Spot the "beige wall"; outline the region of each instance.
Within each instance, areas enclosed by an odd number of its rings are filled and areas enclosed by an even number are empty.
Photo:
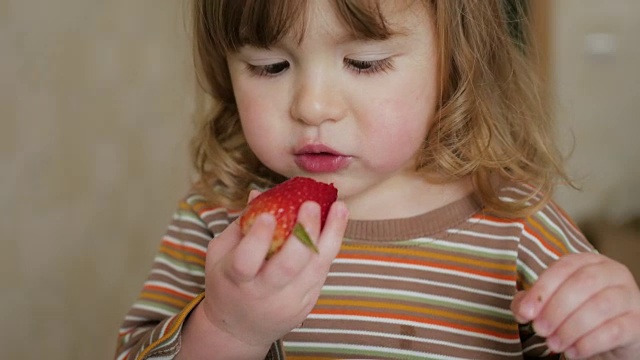
[[[183,24],[184,0],[92,1],[0,0],[0,208],[0,234],[3,246],[0,255],[0,278],[2,282],[0,352],[1,359],[108,359],[112,356],[116,330],[122,317],[139,289],[177,199],[186,189],[188,169],[186,149],[194,104],[190,56]],[[561,103],[559,114],[575,131],[577,146],[571,165],[573,172],[583,177],[584,193],[561,192],[560,199],[570,212],[580,218],[599,213],[623,215],[640,206],[639,192],[640,147],[636,141],[640,123],[639,70],[639,28],[640,2],[633,0],[554,0],[556,31],[554,50],[554,72]],[[608,32],[619,40],[615,55],[598,59],[584,55],[583,37],[590,32]]]
[[[632,216],[640,216],[640,115],[640,0],[560,0],[552,2],[554,32],[552,50],[553,74],[558,95],[557,114],[564,127],[572,129],[575,136],[575,151],[569,163],[571,172],[578,180],[584,191],[559,191],[558,199],[578,220],[601,216],[614,223],[624,222]],[[612,52],[605,51],[612,45]],[[599,47],[605,54],[598,54]]]
[[[0,277],[2,281],[0,359],[109,359],[113,353],[117,328],[147,273],[150,262],[176,202],[186,189],[188,165],[186,151],[191,122],[193,83],[182,8],[184,2],[175,0],[97,1],[66,0],[54,1],[0,0],[0,172],[0,193],[2,250],[0,254]]]

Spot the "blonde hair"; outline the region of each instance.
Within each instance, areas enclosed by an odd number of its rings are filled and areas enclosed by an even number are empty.
[[[554,141],[554,125],[541,100],[541,86],[531,60],[531,42],[526,21],[519,19],[519,36],[515,36],[503,0],[462,1],[440,0],[422,0],[432,13],[435,20],[440,57],[440,105],[415,169],[428,177],[444,182],[471,176],[486,209],[502,215],[517,216],[529,213],[548,201],[558,180],[569,182]],[[271,171],[259,162],[248,146],[243,136],[226,62],[226,55],[244,45],[266,47],[277,42],[290,31],[298,31],[301,37],[305,27],[299,20],[306,7],[306,1],[296,0],[194,0],[193,13],[194,56],[201,85],[214,102],[211,112],[203,118],[192,141],[192,159],[200,177],[197,187],[218,204],[243,207],[250,185],[266,187],[282,181],[283,177]],[[374,0],[334,0],[335,9],[347,28],[361,38],[386,39],[393,31],[388,27],[378,2]],[[530,185],[532,192],[515,202],[502,202],[497,193],[497,184],[502,182],[518,182]]]

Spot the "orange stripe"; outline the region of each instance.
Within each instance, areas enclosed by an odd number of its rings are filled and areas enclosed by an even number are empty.
[[[162,303],[169,304],[179,309],[185,306],[188,302],[189,301],[184,301],[176,299],[166,295],[163,295],[151,293],[142,293],[140,297],[142,299],[152,300],[156,302],[160,302]]]
[[[539,235],[535,229],[529,226],[527,226],[527,223],[529,223],[535,227],[540,227],[535,225],[533,219],[529,219],[529,221],[523,225],[525,225],[525,230],[526,230],[533,236],[547,249],[553,253],[558,257],[562,255],[562,254],[558,249],[551,246],[547,240],[551,241],[552,242],[557,245],[557,243],[551,238],[553,237],[544,238]]]
[[[202,257],[206,257],[206,252],[198,249],[184,246],[180,244],[176,244],[166,239],[163,239],[161,243],[162,246],[164,246],[172,248],[179,251],[191,253]]]
[[[440,325],[441,326],[493,336],[504,339],[518,339],[520,334],[516,333],[505,334],[500,332],[476,328],[439,320],[427,319],[414,316],[395,314],[392,316],[388,314],[382,313],[362,311],[329,310],[328,310],[316,310],[314,314],[336,315],[359,316],[378,318],[382,318],[394,320],[402,320],[416,322],[426,324]]]
[[[508,224],[506,223],[514,224],[521,223],[518,221],[516,221],[512,219],[502,218],[495,217],[487,214],[477,214],[472,217],[474,218],[484,220],[486,220],[494,222]]]
[[[163,245],[160,248],[159,252],[163,253],[181,261],[185,261],[199,265],[205,267],[205,259],[199,256],[190,255],[186,255],[182,252],[170,249],[169,249]]]
[[[146,348],[142,352],[136,359],[145,359],[148,354],[156,347],[161,344],[175,334],[175,332],[179,329],[179,325],[183,323],[185,319],[191,312],[200,302],[204,297],[204,292],[191,301],[182,311],[173,318],[169,325],[166,333],[161,337],[152,343]]]
[[[415,306],[391,303],[387,302],[361,301],[329,299],[320,299],[317,303],[318,305],[335,306],[351,306],[372,308],[381,309],[391,309],[424,314],[440,316],[452,319],[485,325],[511,331],[517,331],[518,327],[515,323],[507,323],[453,312],[424,307],[425,306]]]
[[[543,237],[547,239],[557,246],[557,247],[561,249],[562,253],[568,253],[568,250],[562,241],[557,237],[552,234],[551,233],[541,222],[533,219],[530,219],[530,221],[533,226],[534,227],[539,230]]]
[[[194,298],[192,296],[186,295],[178,292],[174,290],[156,285],[146,285],[142,288],[148,290],[153,290],[165,293],[182,298],[188,301],[190,301]]]
[[[455,262],[467,265],[473,265],[493,269],[508,271],[513,271],[516,267],[512,264],[504,264],[496,262],[491,262],[480,260],[475,260],[468,258],[459,256],[440,254],[428,251],[420,251],[413,248],[386,248],[352,245],[345,245],[341,248],[345,250],[355,251],[359,250],[370,251],[387,254],[391,254],[410,255],[422,257]]]
[[[339,254],[337,258],[344,259],[350,259],[365,260],[378,261],[390,263],[417,265],[430,267],[441,268],[468,273],[491,278],[505,280],[514,280],[514,275],[510,274],[506,275],[466,268],[459,266],[447,265],[433,262],[405,259],[390,258],[383,256],[367,256],[347,254]]]

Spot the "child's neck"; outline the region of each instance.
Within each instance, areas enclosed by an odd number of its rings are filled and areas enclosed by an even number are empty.
[[[473,185],[470,177],[449,183],[431,183],[422,179],[414,179],[406,186],[399,187],[391,191],[379,191],[373,196],[347,200],[351,220],[376,220],[406,218],[423,214],[449,204],[470,195],[473,191]]]

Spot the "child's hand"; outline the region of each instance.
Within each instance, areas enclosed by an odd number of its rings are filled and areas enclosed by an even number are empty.
[[[585,253],[565,256],[546,270],[528,291],[519,293],[515,297],[511,307],[516,319],[522,323],[533,321],[533,327],[537,334],[547,338],[547,344],[552,351],[565,354],[568,358],[593,359],[637,359],[640,354],[640,291],[630,271],[620,263],[598,254]]]
[[[244,238],[236,221],[209,244],[205,270],[205,297],[202,304],[206,315],[211,324],[247,346],[266,347],[299,325],[306,317],[316,302],[332,261],[338,253],[347,223],[347,210],[343,202],[335,202],[331,208],[323,229],[320,234],[320,208],[317,203],[307,202],[302,205],[298,214],[298,220],[305,228],[318,247],[319,255],[313,252],[299,241],[290,238],[279,252],[265,262],[265,256],[270,246],[276,220],[270,215],[260,215]]]

